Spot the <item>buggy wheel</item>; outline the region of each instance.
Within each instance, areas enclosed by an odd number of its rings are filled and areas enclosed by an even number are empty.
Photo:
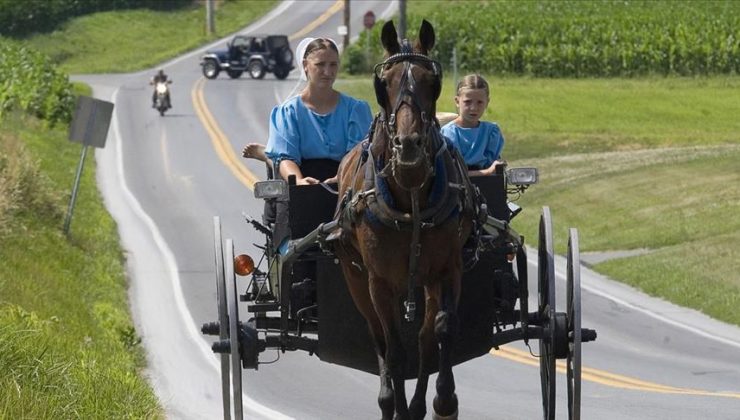
[[[567,324],[568,340],[567,365],[568,406],[569,420],[580,420],[581,373],[581,346],[582,342],[581,323],[581,298],[579,241],[577,228],[570,228],[569,235],[567,262]]]
[[[223,248],[220,217],[214,217],[214,248],[216,275],[216,283],[218,310],[219,332],[219,338],[221,342],[226,342],[229,337],[229,326],[228,309],[226,297],[226,290]],[[220,353],[223,409],[224,418],[230,418],[230,362],[228,353]]]
[[[555,313],[554,256],[553,247],[552,224],[549,207],[545,206],[542,211],[539,227],[538,262],[538,316],[543,330],[542,337],[539,341],[541,389],[542,393],[543,415],[545,420],[553,420],[555,413],[555,397],[556,391],[555,364],[556,358],[555,349],[556,318]]]
[[[228,324],[231,360],[231,377],[232,381],[234,418],[236,420],[242,420],[243,416],[242,409],[242,385],[241,354],[239,350],[239,320],[238,305],[239,299],[236,284],[236,280],[234,268],[234,248],[232,239],[227,239],[226,241],[224,261],[226,262],[225,267],[226,291],[229,320]]]

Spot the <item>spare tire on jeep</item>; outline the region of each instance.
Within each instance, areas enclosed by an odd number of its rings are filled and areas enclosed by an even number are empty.
[[[279,64],[286,67],[290,67],[293,59],[293,54],[289,46],[283,46],[280,51],[276,53],[276,59]]]

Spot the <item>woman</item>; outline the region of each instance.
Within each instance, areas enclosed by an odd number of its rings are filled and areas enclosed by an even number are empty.
[[[333,88],[339,68],[339,54],[336,44],[327,37],[303,40],[298,47],[296,57],[302,57],[299,66],[301,78],[307,80],[307,84],[301,92],[273,109],[270,117],[269,138],[264,153],[284,180],[294,174],[298,185],[314,184],[335,176],[340,161],[349,150],[366,136],[372,120],[370,108],[366,102],[341,93]],[[258,144],[250,144],[242,151],[245,157],[260,158],[262,151]]]

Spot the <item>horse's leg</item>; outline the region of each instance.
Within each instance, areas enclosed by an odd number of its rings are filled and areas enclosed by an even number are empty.
[[[419,367],[417,381],[415,391],[409,406],[410,417],[413,419],[423,419],[426,414],[426,394],[429,376],[433,365],[437,358],[437,343],[434,331],[435,318],[439,310],[439,284],[429,287],[425,287],[426,298],[425,303],[425,316],[424,321],[419,333],[418,346],[419,344]]]
[[[367,322],[370,333],[378,359],[380,383],[380,388],[378,398],[378,404],[381,410],[383,420],[389,420],[393,418],[394,410],[394,397],[391,377],[385,361],[386,345],[382,326],[373,306],[369,293],[367,270],[350,262],[362,261],[358,253],[353,249],[346,246],[339,246],[335,251],[340,260],[344,276],[349,291],[358,310]]]
[[[409,416],[404,384],[405,380],[405,373],[406,355],[404,350],[400,333],[400,313],[396,298],[388,286],[384,279],[374,278],[371,273],[369,280],[371,298],[384,332],[386,347],[384,361],[392,382],[395,412],[395,419],[408,419]]]
[[[436,316],[435,323],[435,332],[439,345],[439,372],[436,384],[436,395],[433,402],[434,418],[439,419],[456,419],[458,411],[458,401],[455,392],[455,385],[452,370],[452,348],[458,333],[458,319],[456,311],[456,303],[460,285],[448,284],[442,287],[442,307]]]

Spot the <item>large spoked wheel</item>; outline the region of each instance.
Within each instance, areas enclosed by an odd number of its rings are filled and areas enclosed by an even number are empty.
[[[219,330],[219,339],[224,343],[229,337],[229,325],[228,310],[226,296],[226,291],[224,259],[221,224],[219,217],[214,217],[214,247],[216,278],[216,283],[218,310]],[[224,418],[230,417],[230,362],[228,353],[220,353],[221,368],[222,394]]]
[[[538,266],[538,313],[543,329],[543,334],[539,341],[541,387],[544,419],[553,420],[555,413],[555,394],[556,390],[555,365],[556,358],[555,351],[555,334],[556,330],[555,319],[555,280],[552,223],[549,207],[545,206],[542,211],[539,227]]]
[[[234,268],[234,248],[232,239],[227,239],[225,247],[225,261],[226,295],[229,318],[228,326],[229,330],[231,362],[231,374],[233,395],[234,419],[239,420],[243,419],[242,408],[242,390],[241,359],[239,349],[239,328],[238,323],[239,319],[238,308],[238,294],[236,286],[236,280]]]
[[[582,341],[581,324],[581,295],[579,241],[577,228],[570,228],[569,235],[567,262],[567,327],[568,335],[567,370],[568,404],[569,420],[580,420],[581,373],[581,345]]]

